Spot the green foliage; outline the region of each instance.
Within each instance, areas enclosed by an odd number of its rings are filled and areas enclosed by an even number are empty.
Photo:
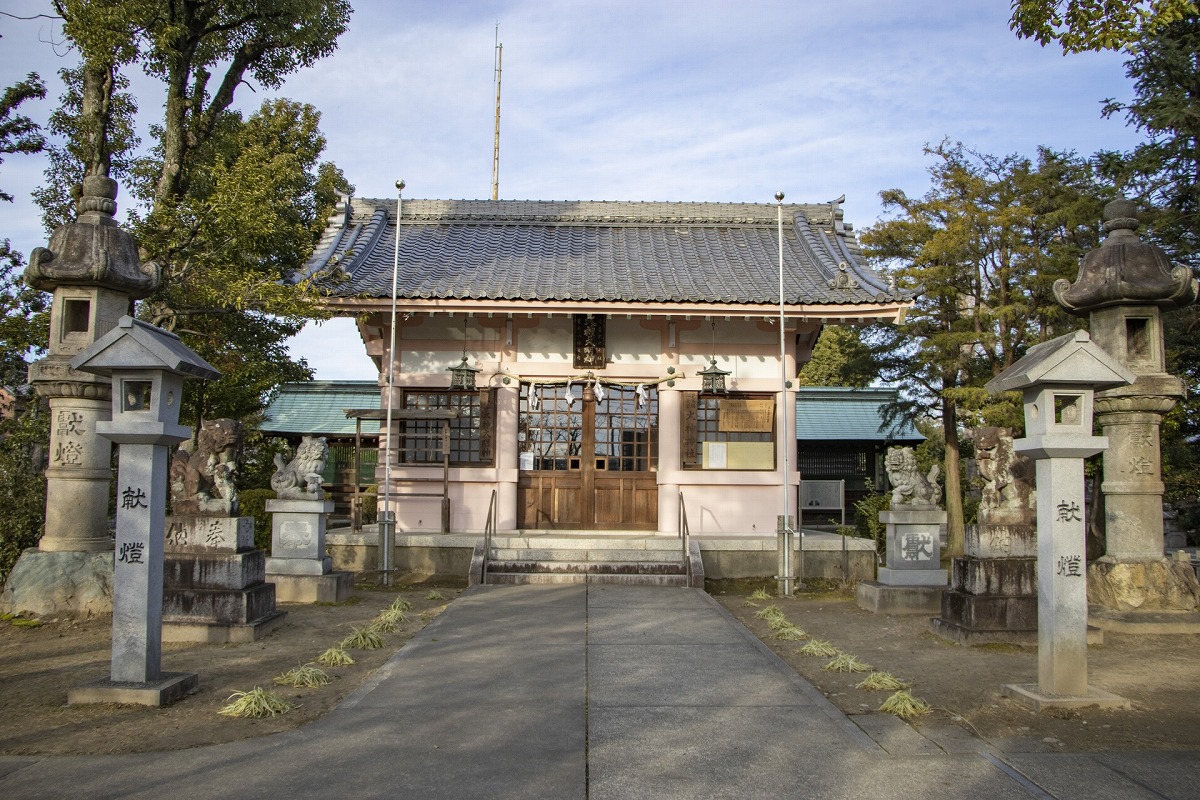
[[[879,519],[879,513],[890,508],[890,494],[876,492],[873,482],[868,479],[867,484],[867,489],[870,493],[854,503],[855,515],[855,528],[860,538],[869,538],[875,541],[877,554],[882,555],[886,549],[886,527]]]
[[[1198,11],[1194,0],[1012,0],[1010,26],[1020,38],[1032,38],[1044,46],[1052,42],[1058,42],[1066,54],[1085,51],[1135,49],[1143,38],[1155,35],[1162,27]]]
[[[270,552],[272,543],[272,516],[265,508],[265,501],[276,498],[276,493],[269,489],[248,489],[239,491],[238,495],[241,515],[254,517],[254,539],[255,548]]]
[[[45,506],[44,445],[49,439],[49,414],[40,412],[35,399],[26,411],[11,419],[0,419],[0,505],[4,506],[0,518],[0,586],[6,581],[9,573],[23,550],[36,546],[43,532]]]
[[[23,385],[27,382],[28,357],[46,349],[48,341],[50,295],[30,288],[22,281],[23,258],[21,254],[11,249],[9,240],[0,240],[0,334],[0,386],[15,388]]]
[[[799,372],[796,383],[800,386],[827,387],[868,387],[876,376],[875,368],[869,348],[862,342],[858,329],[845,326],[827,325],[822,328],[809,360]]]
[[[44,84],[36,73],[29,73],[25,80],[6,88],[0,96],[0,156],[19,153],[29,154],[38,152],[43,149],[45,142],[38,125],[27,116],[16,113],[17,108],[31,99],[40,99],[45,97],[46,91]],[[0,200],[11,202],[14,197],[0,190]],[[4,160],[0,157],[0,164]]]

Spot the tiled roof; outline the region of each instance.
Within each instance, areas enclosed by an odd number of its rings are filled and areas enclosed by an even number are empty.
[[[698,303],[778,303],[779,247],[775,204],[403,200],[397,295],[408,299],[457,299]],[[824,304],[891,304],[909,299],[864,265],[858,243],[836,204],[796,205],[783,205],[785,292],[789,303]],[[396,200],[351,199],[342,204],[303,272],[336,297],[390,297],[395,249]]]
[[[896,389],[884,388],[862,389],[844,388],[802,387],[797,390],[796,438],[800,440],[885,441],[919,442],[925,439],[911,424],[897,422],[881,430],[883,419],[881,407],[894,400],[897,394]]]
[[[331,436],[355,436],[356,421],[345,417],[345,409],[378,409],[380,405],[380,388],[375,381],[315,381],[308,383],[283,383],[276,397],[268,407],[260,429],[267,433],[300,435],[307,434]],[[379,422],[363,419],[362,430],[364,435],[377,436],[379,429]]]

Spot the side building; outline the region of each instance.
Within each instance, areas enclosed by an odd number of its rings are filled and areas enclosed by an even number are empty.
[[[856,239],[837,204],[790,205],[699,203],[386,200],[344,199],[303,275],[324,290],[331,311],[356,318],[368,353],[379,367],[380,403],[394,410],[390,466],[381,457],[374,476],[381,486],[387,474],[399,531],[482,531],[494,491],[498,531],[545,530],[678,532],[681,504],[694,534],[770,534],[784,508],[796,513],[799,475],[792,445],[779,446],[796,432],[794,379],[823,325],[897,321],[913,300],[865,265]],[[448,426],[447,451],[414,445],[437,437]],[[430,418],[436,409],[456,412],[449,422]],[[444,484],[444,498],[429,489]]]

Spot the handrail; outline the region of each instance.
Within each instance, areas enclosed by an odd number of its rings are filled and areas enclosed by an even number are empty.
[[[485,538],[480,581],[481,584],[486,584],[488,561],[490,556],[492,536],[495,530],[495,523],[497,494],[495,489],[492,489],[491,498],[485,528]]]
[[[690,555],[690,532],[686,515],[686,511],[682,490],[679,493],[679,508],[680,530],[679,535],[682,541],[682,555],[689,586],[691,585],[692,573]]]

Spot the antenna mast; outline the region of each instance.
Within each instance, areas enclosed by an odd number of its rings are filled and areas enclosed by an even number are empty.
[[[500,112],[501,90],[502,58],[502,45],[498,40],[498,21],[495,30],[495,62],[494,69],[495,91],[495,118],[493,164],[492,189],[491,199],[494,201],[498,200],[498,181],[500,134]]]

